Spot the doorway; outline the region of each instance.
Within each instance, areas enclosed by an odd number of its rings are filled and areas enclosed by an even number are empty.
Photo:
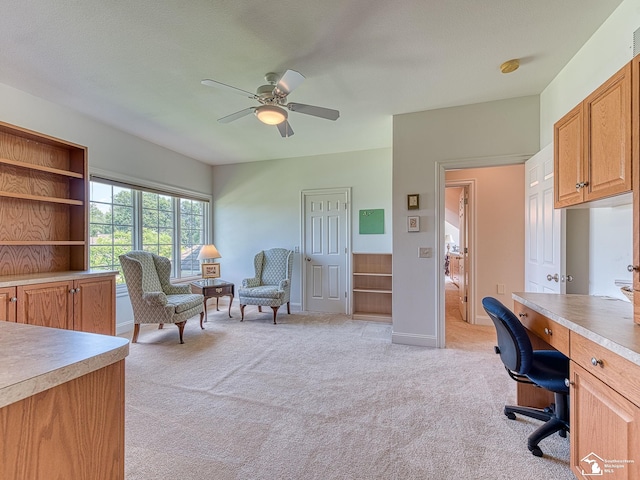
[[[302,227],[301,238],[302,250],[301,273],[303,297],[302,302],[302,311],[348,314],[349,296],[349,281],[350,264],[349,260],[350,230],[350,189],[346,188],[332,189],[304,190],[301,196]]]
[[[466,244],[468,256],[464,259],[463,270],[466,292],[466,322],[460,322],[468,328],[493,326],[482,308],[481,299],[485,296],[495,296],[508,305],[511,301],[511,292],[523,290],[524,268],[524,197],[522,186],[524,182],[524,162],[530,156],[518,155],[500,158],[467,159],[458,161],[453,160],[439,163],[440,175],[438,179],[439,204],[438,238],[442,239],[437,246],[444,260],[446,253],[445,234],[446,230],[445,205],[446,188],[452,186],[462,187],[468,182],[469,193],[466,214]],[[446,347],[446,276],[441,272],[438,295],[438,346]]]
[[[471,197],[470,192],[473,188],[473,181],[454,182],[448,181],[445,188],[445,246],[446,250],[445,259],[445,315],[448,320],[468,322],[470,318],[468,308],[469,291],[471,278],[469,257],[473,251],[470,244],[470,225],[472,220],[470,215]]]

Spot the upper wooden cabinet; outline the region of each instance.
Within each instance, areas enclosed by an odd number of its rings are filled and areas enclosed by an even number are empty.
[[[569,112],[554,125],[555,208],[560,208],[596,200],[631,191],[632,187],[632,67],[630,62],[609,79],[581,103]]]
[[[640,56],[636,56],[632,62],[632,154],[633,198],[633,266],[632,264],[633,274],[634,302],[634,319],[635,323],[640,324]]]
[[[88,244],[87,204],[88,192],[87,169],[87,148],[0,122],[0,250],[0,275],[27,274],[76,270],[86,270],[88,266]]]

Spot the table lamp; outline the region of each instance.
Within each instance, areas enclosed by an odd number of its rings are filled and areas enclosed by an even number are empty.
[[[197,257],[201,262],[202,274],[203,278],[215,278],[220,277],[220,264],[211,262],[212,259],[221,258],[221,256],[214,244],[203,245]]]
[[[446,234],[445,237],[445,242],[447,250],[447,253],[449,253],[451,243],[453,243],[453,239],[451,234]]]

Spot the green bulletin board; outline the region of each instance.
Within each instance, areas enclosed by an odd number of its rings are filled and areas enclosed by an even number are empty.
[[[384,234],[384,209],[371,209],[367,210],[359,210],[359,234]]]

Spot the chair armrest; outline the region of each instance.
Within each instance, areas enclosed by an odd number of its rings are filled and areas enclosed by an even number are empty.
[[[190,294],[191,290],[189,285],[180,285],[170,284],[164,287],[165,292],[167,295],[184,294]]]
[[[243,279],[242,282],[242,287],[247,288],[251,288],[260,286],[260,279],[254,277],[254,278]]]
[[[285,279],[281,281],[280,281],[279,285],[279,289],[282,290],[286,290],[289,284],[289,279]]]
[[[144,301],[148,304],[152,306],[166,306],[168,302],[165,293],[161,292],[151,292],[147,293],[143,293],[142,297]]]

